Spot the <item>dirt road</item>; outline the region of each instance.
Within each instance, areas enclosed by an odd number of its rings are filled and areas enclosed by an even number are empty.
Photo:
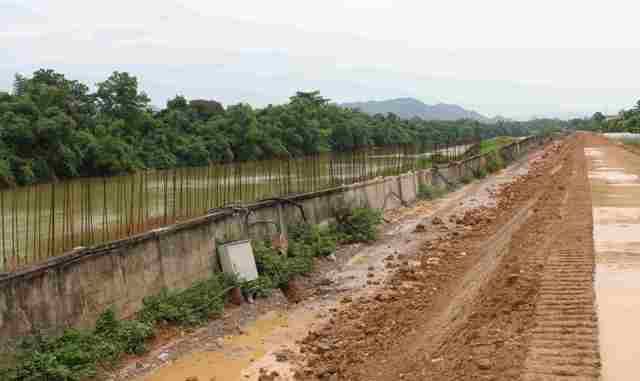
[[[596,255],[596,292],[598,303],[598,316],[600,336],[600,346],[603,363],[602,374],[603,380],[630,381],[639,379],[640,349],[638,345],[640,334],[636,328],[640,315],[640,179],[640,155],[629,152],[614,142],[600,137],[590,136],[585,150],[593,196],[594,236]]]
[[[592,232],[591,196],[584,153],[585,135],[579,135],[547,149],[526,175],[503,188],[497,196],[498,207],[468,213],[461,221],[467,228],[462,234],[434,241],[424,246],[417,267],[404,266],[390,279],[386,288],[375,296],[353,301],[349,307],[336,312],[327,325],[309,334],[304,342],[305,364],[298,371],[298,379],[376,380],[597,380],[600,373],[597,320],[593,287],[594,255]]]

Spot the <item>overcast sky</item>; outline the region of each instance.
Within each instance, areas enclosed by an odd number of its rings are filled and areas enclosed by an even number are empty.
[[[412,96],[429,103],[455,103],[485,114],[520,118],[590,114],[597,110],[612,114],[635,103],[640,97],[640,45],[638,21],[639,1],[542,0],[438,0],[273,0],[100,0],[0,0],[0,89],[10,89],[15,72],[27,74],[41,67],[52,68],[91,85],[105,79],[113,70],[128,71],[138,76],[144,89],[157,105],[164,105],[166,99],[180,93],[188,98],[210,98],[229,104],[242,101],[257,106],[283,102],[297,90],[320,90],[326,97],[339,102]]]

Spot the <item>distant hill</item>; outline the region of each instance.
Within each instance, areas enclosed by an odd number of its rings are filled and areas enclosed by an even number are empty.
[[[435,105],[428,105],[414,98],[399,98],[389,100],[379,101],[357,102],[340,104],[339,106],[346,108],[356,109],[371,115],[392,113],[402,118],[409,119],[416,117],[426,120],[449,120],[470,119],[488,123],[495,123],[506,118],[501,117],[489,118],[475,111],[465,109],[457,105],[440,103]]]

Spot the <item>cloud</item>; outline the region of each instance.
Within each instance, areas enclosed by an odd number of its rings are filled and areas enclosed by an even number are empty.
[[[493,1],[326,0],[320,3],[295,0],[213,2],[209,0],[113,0],[108,2],[93,0],[27,0],[19,3],[0,0],[0,20],[7,21],[0,30],[0,86],[9,89],[14,72],[28,73],[39,67],[51,67],[90,84],[103,80],[113,70],[127,70],[140,77],[142,85],[157,105],[179,92],[188,97],[210,97],[229,103],[244,101],[259,105],[282,102],[298,89],[318,89],[334,100],[361,100],[400,96],[415,96],[429,102],[457,103],[485,113],[515,116],[573,111],[586,113],[597,110],[614,112],[632,103],[640,83],[637,73],[640,50],[635,48],[635,16],[640,5],[614,0],[605,8],[592,2],[540,0],[536,3]]]

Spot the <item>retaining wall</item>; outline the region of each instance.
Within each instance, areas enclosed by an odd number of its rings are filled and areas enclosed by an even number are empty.
[[[199,218],[125,239],[87,249],[82,249],[53,259],[32,268],[4,275],[0,280],[0,345],[37,330],[47,334],[56,333],[67,327],[90,327],[104,310],[113,306],[118,315],[125,317],[132,315],[141,308],[143,298],[158,293],[164,288],[183,289],[210,276],[212,272],[220,271],[216,253],[216,243],[242,238],[249,234],[253,238],[273,236],[277,231],[277,222],[282,221],[284,225],[302,220],[301,211],[297,206],[279,201],[266,201],[247,206],[252,212],[248,220],[250,228],[246,230],[245,215],[232,211],[221,211]],[[476,156],[443,168],[414,172],[392,177],[380,178],[365,182],[318,192],[293,196],[288,198],[302,207],[308,222],[316,224],[327,223],[333,216],[333,211],[339,208],[367,207],[381,209],[392,209],[416,200],[420,184],[443,185],[465,176],[471,176],[475,170],[486,165],[486,156]],[[514,160],[533,147],[543,143],[542,138],[532,137],[502,148],[501,154],[509,160]],[[251,223],[266,220],[276,223]]]

